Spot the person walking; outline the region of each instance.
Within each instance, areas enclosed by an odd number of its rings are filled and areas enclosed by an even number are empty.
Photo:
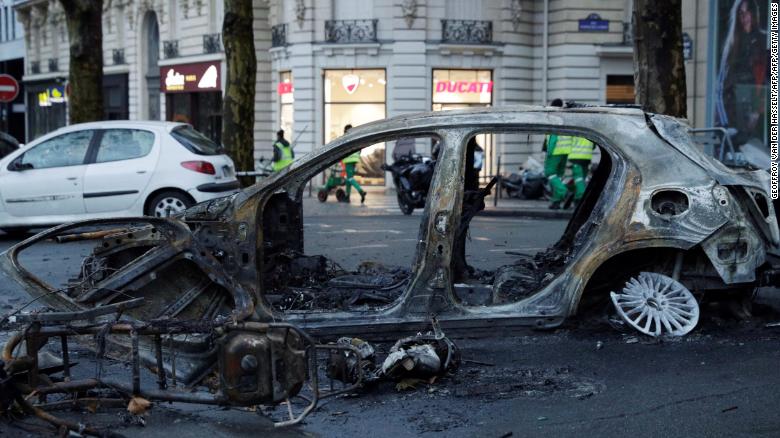
[[[350,202],[350,198],[351,188],[354,187],[360,195],[362,204],[364,203],[366,196],[366,192],[361,187],[354,177],[357,163],[360,162],[360,151],[359,149],[342,160],[344,166],[346,179],[346,197],[344,202]],[[344,128],[344,135],[352,128],[352,124],[347,124]]]
[[[272,168],[273,172],[279,172],[291,165],[294,160],[294,153],[290,144],[284,137],[284,130],[280,129],[277,133],[277,138],[273,145]]]
[[[574,200],[575,206],[579,204],[585,192],[586,186],[585,181],[589,171],[590,165],[593,155],[593,151],[595,147],[594,143],[587,139],[582,137],[572,137],[572,143],[568,156],[568,160],[571,164],[573,178],[575,187]]]
[[[566,170],[566,166],[569,153],[571,151],[572,137],[564,136],[559,136],[556,134],[547,134],[545,140],[545,144],[546,156],[544,164],[544,172],[550,185],[551,191],[551,202],[549,206],[550,209],[560,209],[567,192],[567,189],[562,180]],[[558,107],[563,107],[562,100],[556,98],[551,102],[551,106]]]

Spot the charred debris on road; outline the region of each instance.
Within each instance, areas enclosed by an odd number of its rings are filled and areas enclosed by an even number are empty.
[[[89,398],[105,392],[141,407],[148,400],[243,406],[287,404],[288,414],[280,425],[297,423],[323,399],[380,378],[422,378],[454,372],[458,362],[457,348],[445,335],[486,333],[497,328],[529,327],[553,328],[592,303],[611,304],[618,319],[649,336],[681,336],[693,330],[699,318],[699,301],[705,298],[729,299],[746,305],[757,286],[778,286],[780,236],[776,212],[768,196],[768,176],[765,171],[728,169],[704,154],[695,145],[682,121],[633,109],[522,107],[443,112],[399,117],[360,126],[282,172],[229,197],[198,204],[176,217],[94,220],[52,228],[14,246],[1,257],[0,268],[47,311],[13,315],[20,331],[3,350],[2,408],[17,407],[73,431],[102,433],[52,416],[47,411],[47,396],[57,393]],[[481,208],[495,181],[475,192],[463,188],[466,144],[475,134],[513,130],[585,136],[599,146],[602,159],[560,240],[535,256],[517,255],[516,262],[488,272],[472,268],[466,262],[464,243],[470,220]],[[370,260],[351,273],[324,256],[304,253],[302,197],[307,182],[338,159],[369,145],[412,135],[436,137],[441,147],[419,232],[416,252],[408,267],[390,267]],[[94,245],[67,286],[55,287],[25,267],[21,255],[36,244],[51,241]],[[92,347],[98,360],[109,356],[130,363],[130,378],[123,382],[98,375],[76,378],[66,352],[73,339]],[[432,333],[399,340],[381,366],[367,338],[395,339],[428,329],[433,315],[436,319]],[[39,353],[58,341],[62,360],[54,366],[42,365]],[[346,388],[322,391],[319,378],[341,380]],[[153,372],[156,388],[142,382],[142,365]],[[292,397],[307,400],[298,414],[293,412]],[[195,393],[178,388],[206,388]],[[323,345],[316,338],[336,341]]]

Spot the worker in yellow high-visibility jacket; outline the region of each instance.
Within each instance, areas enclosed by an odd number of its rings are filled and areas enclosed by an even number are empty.
[[[277,138],[273,145],[272,171],[279,172],[292,164],[294,160],[294,152],[289,142],[284,137],[284,130],[279,130],[277,133]]]
[[[559,136],[555,134],[546,135],[546,144],[547,154],[544,165],[544,169],[545,175],[548,179],[552,191],[550,209],[560,209],[561,203],[564,199],[567,193],[567,189],[562,180],[565,173],[567,161],[571,148],[573,137],[567,136]]]
[[[572,173],[574,180],[575,189],[574,200],[575,204],[579,203],[585,193],[586,185],[586,180],[593,155],[593,151],[595,146],[593,142],[581,137],[570,137],[573,139],[570,151],[568,155],[568,160],[572,166]]]
[[[346,197],[345,202],[349,202],[351,187],[355,187],[361,198],[361,204],[365,202],[366,193],[354,178],[356,166],[359,161],[360,163],[360,149],[345,158],[341,161],[344,164],[346,180]],[[344,135],[353,127],[350,123],[344,127]]]

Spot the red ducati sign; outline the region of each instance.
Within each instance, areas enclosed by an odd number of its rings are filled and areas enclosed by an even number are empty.
[[[7,74],[0,74],[0,102],[6,103],[11,102],[16,98],[19,93],[19,85],[17,81],[11,76]]]

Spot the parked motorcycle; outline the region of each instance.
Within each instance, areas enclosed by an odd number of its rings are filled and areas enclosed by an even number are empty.
[[[415,208],[423,208],[425,205],[426,198],[433,174],[435,161],[428,157],[410,153],[406,155],[402,155],[391,165],[382,164],[382,169],[391,172],[396,190],[399,207],[405,215],[411,215]]]
[[[501,186],[506,190],[507,196],[511,198],[528,199],[541,199],[545,194],[545,189],[546,179],[543,172],[536,172],[528,169],[524,169],[519,173],[513,173],[502,180]]]

